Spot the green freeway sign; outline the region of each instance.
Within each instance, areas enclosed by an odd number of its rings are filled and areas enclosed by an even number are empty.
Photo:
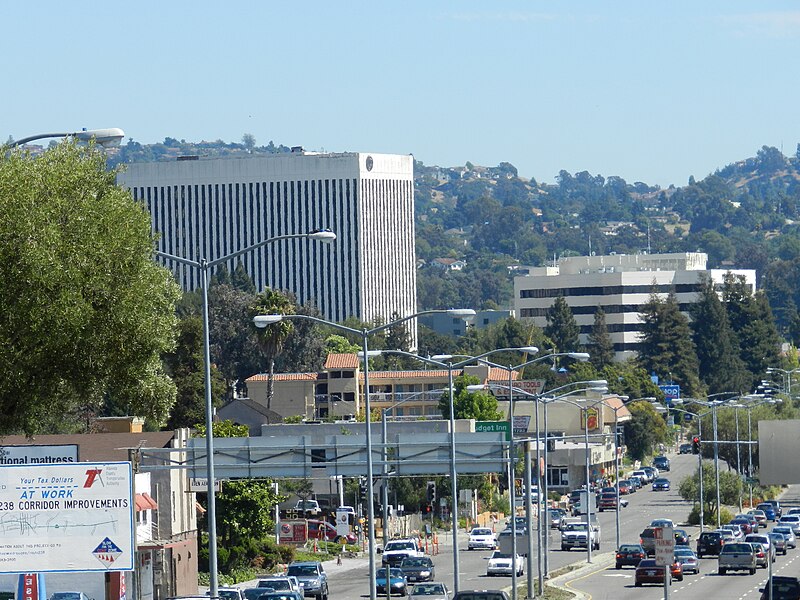
[[[504,432],[507,440],[510,440],[510,433],[508,421],[480,421],[475,423],[475,432]]]

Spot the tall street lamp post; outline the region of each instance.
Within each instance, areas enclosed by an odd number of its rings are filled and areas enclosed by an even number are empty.
[[[759,401],[745,403],[745,407],[747,411],[748,424],[747,428],[748,464],[748,470],[749,504],[752,509],[753,505],[753,487],[752,483],[753,479],[752,446],[753,444],[752,435],[751,412],[753,408],[765,404],[777,404],[782,403],[782,399],[766,397]]]
[[[198,261],[155,250],[154,254],[159,257],[198,269],[202,299],[205,409],[207,489],[207,513],[209,545],[210,596],[215,599],[218,595],[217,550],[215,492],[213,418],[213,405],[211,393],[211,384],[208,291],[209,277],[212,269],[232,259],[271,243],[287,239],[304,238],[325,242],[331,242],[337,238],[333,232],[325,230],[319,230],[306,233],[290,234],[273,237],[212,261],[202,259]]]
[[[349,327],[330,321],[307,315],[283,315],[279,314],[265,315],[258,315],[254,317],[254,324],[258,327],[264,327],[288,319],[302,319],[314,321],[342,331],[361,336],[364,361],[364,407],[366,420],[365,425],[365,438],[367,457],[367,492],[369,561],[370,593],[370,600],[376,600],[376,577],[374,511],[373,450],[371,432],[371,414],[369,380],[368,358],[370,354],[368,343],[369,336],[423,315],[434,314],[448,314],[455,317],[468,318],[475,315],[475,311],[471,309],[450,309],[421,311],[380,326],[369,329],[365,328],[361,330]]]
[[[476,361],[497,353],[514,351],[535,354],[539,351],[537,347],[524,347],[495,349],[476,356],[460,355],[435,355],[431,357],[425,357],[400,350],[387,350],[378,352],[401,355],[416,359],[425,363],[448,368],[449,403],[450,453],[450,473],[452,502],[451,513],[451,525],[453,533],[454,574],[453,587],[454,593],[458,592],[460,585],[460,570],[458,550],[458,511],[455,424],[454,388],[453,371]],[[459,362],[453,363],[452,359],[457,356],[466,358]],[[511,578],[516,578],[514,573]],[[514,539],[512,545],[516,544]]]
[[[123,130],[118,128],[108,128],[106,129],[96,129],[90,130],[84,129],[79,131],[71,132],[46,133],[38,134],[15,140],[5,145],[8,148],[20,146],[33,141],[49,138],[58,138],[71,137],[81,141],[88,141],[93,140],[99,145],[105,147],[118,146],[124,136]]]
[[[704,529],[704,499],[703,466],[702,449],[698,454],[699,498],[699,521],[701,533]],[[671,409],[678,412],[691,415],[696,419],[698,426],[698,438],[702,441],[702,418],[713,412],[710,410],[702,413],[698,413],[672,406]]]

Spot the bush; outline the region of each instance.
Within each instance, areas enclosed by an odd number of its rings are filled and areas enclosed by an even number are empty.
[[[699,514],[699,504],[694,504],[688,518],[688,523],[691,525],[699,525],[700,521]],[[720,523],[725,524],[730,522],[735,516],[729,509],[722,507],[720,515]],[[716,523],[716,514],[708,513],[708,512],[704,514],[704,521],[706,525],[711,522]]]

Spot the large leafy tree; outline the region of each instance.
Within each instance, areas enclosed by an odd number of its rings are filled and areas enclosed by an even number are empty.
[[[502,414],[499,410],[496,398],[492,395],[484,391],[473,392],[468,390],[467,386],[479,383],[479,378],[467,375],[454,378],[454,393],[453,397],[454,415],[456,419],[474,419],[478,421],[494,421],[502,418]],[[444,418],[449,418],[450,412],[449,393],[444,393],[440,399],[438,406]]]
[[[558,296],[547,313],[547,325],[543,332],[553,341],[558,352],[573,352],[579,350],[579,328],[575,320],[573,313],[563,296]]]
[[[703,461],[703,501],[704,523],[715,522],[718,509],[715,470],[712,462]],[[726,471],[720,471],[720,500],[722,504],[734,505],[738,503],[738,499],[742,490],[742,481],[736,474]],[[700,478],[698,469],[690,476],[683,479],[679,485],[679,493],[684,500],[696,503],[700,502],[699,486]]]
[[[752,377],[739,355],[738,341],[730,325],[726,311],[710,279],[706,278],[701,283],[701,288],[697,300],[690,308],[692,319],[691,325],[697,354],[700,378],[712,394],[728,391],[747,392],[750,388]]]
[[[624,424],[624,435],[628,453],[633,459],[640,460],[651,454],[653,450],[658,444],[666,442],[668,437],[668,431],[665,421],[655,410],[652,404],[648,400],[629,402],[627,407],[633,418]]]
[[[92,146],[80,147],[65,141],[34,158],[18,150],[0,155],[0,299],[3,308],[0,329],[0,432],[51,433],[70,428],[70,415],[87,408],[103,414],[111,404],[162,425],[175,399],[176,389],[171,379],[164,373],[160,356],[174,347],[175,303],[181,293],[169,272],[152,261],[154,244],[148,214],[126,191],[115,185],[115,173],[107,171],[103,154]]]
[[[641,330],[641,348],[639,352],[639,364],[649,373],[654,373],[663,379],[667,378],[680,384],[685,396],[696,396],[702,392],[698,375],[697,355],[687,317],[681,313],[675,295],[670,293],[665,300],[653,293],[641,310],[640,317],[643,322]]]

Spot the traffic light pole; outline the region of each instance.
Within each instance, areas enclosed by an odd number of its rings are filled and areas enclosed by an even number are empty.
[[[697,419],[698,425],[698,462],[699,484],[699,495],[700,499],[699,504],[699,516],[700,532],[704,531],[704,493],[703,484],[704,480],[703,469],[703,465],[702,448],[699,447],[700,440],[702,440],[702,418],[698,415]]]

